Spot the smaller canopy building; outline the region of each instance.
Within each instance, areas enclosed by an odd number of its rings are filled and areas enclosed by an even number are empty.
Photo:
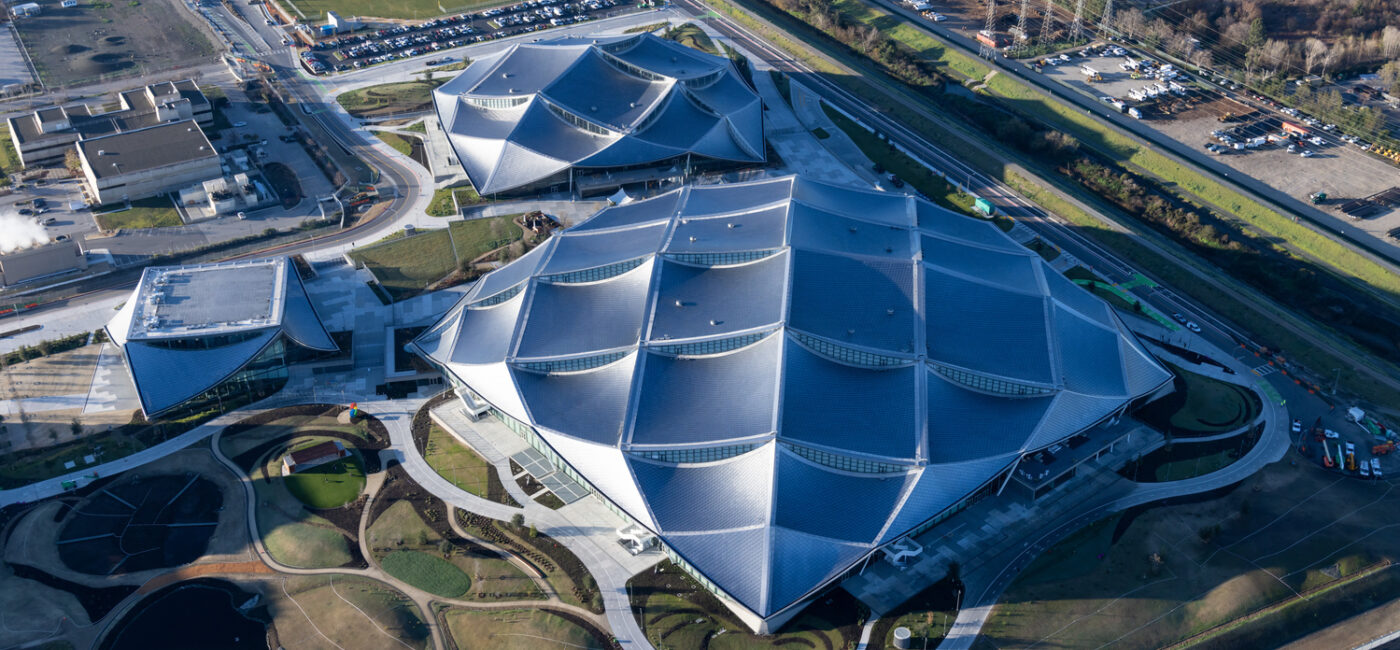
[[[316,313],[297,272],[286,257],[201,265],[147,268],[132,295],[105,329],[111,341],[120,347],[146,418],[175,417],[211,409],[225,410],[260,399],[279,391],[287,379],[286,352],[289,344],[317,351],[335,351],[338,347]]]
[[[574,170],[615,173],[671,161],[757,163],[765,160],[761,101],[727,58],[704,53],[646,33],[633,35],[589,38],[567,37],[520,44],[474,61],[461,75],[433,91],[436,111],[465,172],[480,194],[526,193],[572,182]]]

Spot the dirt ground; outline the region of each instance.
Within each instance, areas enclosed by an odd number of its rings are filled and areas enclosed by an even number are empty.
[[[102,347],[100,343],[6,367],[0,371],[0,414],[4,414],[4,421],[0,428],[0,453],[45,447],[103,431],[130,422],[135,410],[118,408],[114,410],[83,414]],[[79,421],[82,431],[75,435],[71,424],[76,417]]]
[[[1359,221],[1353,220],[1332,207],[1346,200],[1366,197],[1400,184],[1400,176],[1393,165],[1363,152],[1354,145],[1341,142],[1334,136],[1327,136],[1323,146],[1307,145],[1316,154],[1310,159],[1286,152],[1286,147],[1271,146],[1213,156],[1217,161],[1306,203],[1311,193],[1321,191],[1328,194],[1329,200],[1322,210],[1342,223],[1350,223],[1388,243],[1387,232],[1400,226],[1400,209],[1393,209]],[[1150,79],[1133,80],[1119,66],[1124,57],[1092,57],[1086,59],[1076,58],[1069,63],[1044,68],[1044,74],[1067,86],[1096,96],[1125,97],[1133,89],[1158,82]],[[1242,120],[1224,124],[1218,120],[1218,112],[1230,111],[1239,113],[1241,103],[1218,99],[1178,114],[1173,118],[1146,119],[1141,123],[1201,152],[1212,131],[1246,123]],[[1086,64],[1102,74],[1104,83],[1087,83],[1081,70]],[[1256,118],[1292,119],[1277,113],[1258,112]],[[1104,103],[1104,112],[1113,111],[1112,107]]]
[[[8,566],[0,564],[0,647],[16,647],[51,636],[57,630],[67,623],[85,627],[90,623],[86,613],[77,598],[67,592],[47,586],[35,581],[15,577]]]
[[[42,8],[38,15],[14,21],[22,42],[43,82],[50,86],[77,86],[119,77],[157,71],[171,71],[207,63],[216,55],[212,38],[180,0],[81,0],[77,7],[62,8],[60,0],[36,0]],[[178,72],[172,72],[172,78],[179,78]]]
[[[406,596],[382,583],[363,578],[335,574],[331,576],[286,576],[256,583],[265,597],[277,634],[279,646],[288,650],[335,649],[349,650],[391,648],[424,649],[428,644],[428,630],[418,610]]]

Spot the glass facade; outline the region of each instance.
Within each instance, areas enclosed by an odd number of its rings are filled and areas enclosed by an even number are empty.
[[[890,473],[902,473],[908,470],[909,466],[876,461],[838,454],[797,445],[785,442],[785,446],[798,455],[810,461],[832,468],[845,471],[859,473],[885,474]]]
[[[674,449],[643,451],[633,451],[636,456],[663,462],[680,464],[687,463],[702,463],[722,460],[744,454],[756,448],[757,444],[736,445],[688,449]]]
[[[982,375],[930,362],[930,366],[941,376],[949,381],[977,391],[1002,395],[1013,395],[1028,396],[1045,395],[1055,392],[1054,388],[1024,384],[999,378]]]
[[[526,370],[548,374],[555,373],[583,371],[603,366],[614,362],[628,355],[631,351],[620,351],[601,355],[567,359],[516,363],[516,367]]]
[[[583,283],[599,281],[620,275],[637,267],[644,263],[647,258],[644,257],[608,265],[564,273],[541,276],[539,280],[556,283]]]
[[[762,259],[775,254],[777,250],[759,250],[757,251],[723,252],[701,253],[680,253],[668,254],[667,257],[678,262],[695,265],[712,266],[736,265]]]
[[[478,107],[490,109],[505,109],[519,106],[529,101],[529,96],[498,98],[492,98],[464,96],[467,102]]]
[[[227,412],[268,397],[281,390],[287,381],[286,346],[282,338],[278,337],[261,353],[235,374],[206,391],[168,410],[155,415],[161,420],[175,420],[211,411],[218,412]]]
[[[914,360],[847,347],[794,330],[790,330],[792,337],[816,353],[842,363],[867,367],[891,367],[909,365]]]
[[[525,283],[523,282],[504,291],[483,299],[470,303],[467,307],[484,307],[496,305],[506,301],[512,298],[523,290]]]
[[[665,354],[676,356],[696,356],[722,353],[748,346],[765,338],[771,332],[761,332],[734,337],[683,344],[652,346],[651,350]]]

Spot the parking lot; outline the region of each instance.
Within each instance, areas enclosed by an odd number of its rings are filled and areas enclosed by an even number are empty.
[[[507,7],[500,7],[477,13],[467,13],[430,20],[418,25],[404,25],[321,41],[302,53],[302,61],[313,74],[352,69],[430,53],[547,28],[602,18],[629,10],[629,5],[619,5],[618,0],[586,0],[579,2],[566,2],[562,0],[531,0]]]
[[[1372,479],[1393,477],[1400,472],[1400,456],[1386,438],[1384,428],[1374,433],[1367,427],[1374,426],[1374,422],[1364,426],[1353,421],[1348,416],[1346,423],[1333,428],[1321,425],[1317,417],[1309,418],[1305,416],[1293,420],[1291,433],[1296,445],[1307,449],[1302,454],[1324,467],[1343,474],[1359,478]],[[1349,457],[1355,460],[1352,465]]]
[[[1292,116],[1275,109],[1257,111],[1249,105],[1221,96],[1212,85],[1203,85],[1191,75],[1185,73],[1174,80],[1189,91],[1185,94],[1165,92],[1166,103],[1143,109],[1142,125],[1160,132],[1249,177],[1258,180],[1307,204],[1314,192],[1326,193],[1327,199],[1318,206],[1327,215],[1393,244],[1387,233],[1400,227],[1400,209],[1380,204],[1358,220],[1338,209],[1348,201],[1369,197],[1400,184],[1400,175],[1392,164],[1364,152],[1359,145],[1342,140],[1339,130],[1323,130],[1324,124],[1311,125],[1302,121],[1306,116]],[[1070,54],[1070,61],[1042,67],[1042,73],[1075,90],[1100,99],[1105,113],[1118,111],[1104,98],[1126,98],[1133,92],[1163,81],[1144,77],[1135,80],[1122,64],[1143,59],[1139,53],[1128,50],[1124,56],[1100,56],[1080,57]],[[1274,142],[1241,149],[1212,135],[1216,131],[1225,131],[1234,141],[1247,142],[1249,138],[1275,135]],[[1284,140],[1280,138],[1285,120],[1306,128],[1303,139]],[[1101,74],[1102,82],[1087,82],[1086,66]],[[1220,153],[1207,149],[1207,145],[1224,145]],[[1288,145],[1296,143],[1294,152],[1288,152]]]

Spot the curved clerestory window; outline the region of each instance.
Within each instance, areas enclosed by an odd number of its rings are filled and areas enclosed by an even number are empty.
[[[654,345],[648,349],[657,352],[673,356],[700,356],[717,354],[734,350],[754,344],[768,336],[772,332],[760,332],[733,337],[701,341],[689,343],[668,345]]]
[[[1022,396],[1036,396],[1054,393],[1056,389],[1043,386],[1032,385],[978,374],[932,362],[929,362],[930,367],[943,378],[951,382],[976,391],[1001,395]]]
[[[802,446],[785,441],[783,443],[786,448],[805,459],[817,464],[848,472],[879,474],[900,473],[908,471],[911,466],[864,459]]]
[[[487,109],[506,109],[516,107],[529,102],[530,96],[508,97],[503,98],[493,97],[481,97],[463,96],[464,101],[474,106]]]
[[[548,374],[585,371],[604,366],[624,358],[632,352],[628,350],[586,357],[521,362],[514,364],[519,368],[535,372]]]
[[[469,303],[466,307],[487,307],[502,303],[514,297],[522,291],[526,283],[522,282],[502,292],[493,295],[486,298]]]
[[[844,346],[795,330],[790,330],[791,336],[817,354],[842,363],[873,368],[896,367],[906,365],[912,362],[910,359],[877,353]]]
[[[683,263],[700,266],[720,266],[741,264],[765,258],[778,252],[777,249],[763,250],[724,252],[692,253],[672,253],[665,255],[669,259]]]
[[[747,444],[702,448],[673,449],[638,451],[631,452],[640,457],[661,462],[678,464],[711,462],[723,460],[744,454],[756,448],[759,444],[751,443]]]
[[[648,257],[642,257],[636,259],[602,266],[555,274],[539,276],[540,281],[555,283],[581,283],[596,282],[620,275],[641,265],[646,261]]]

